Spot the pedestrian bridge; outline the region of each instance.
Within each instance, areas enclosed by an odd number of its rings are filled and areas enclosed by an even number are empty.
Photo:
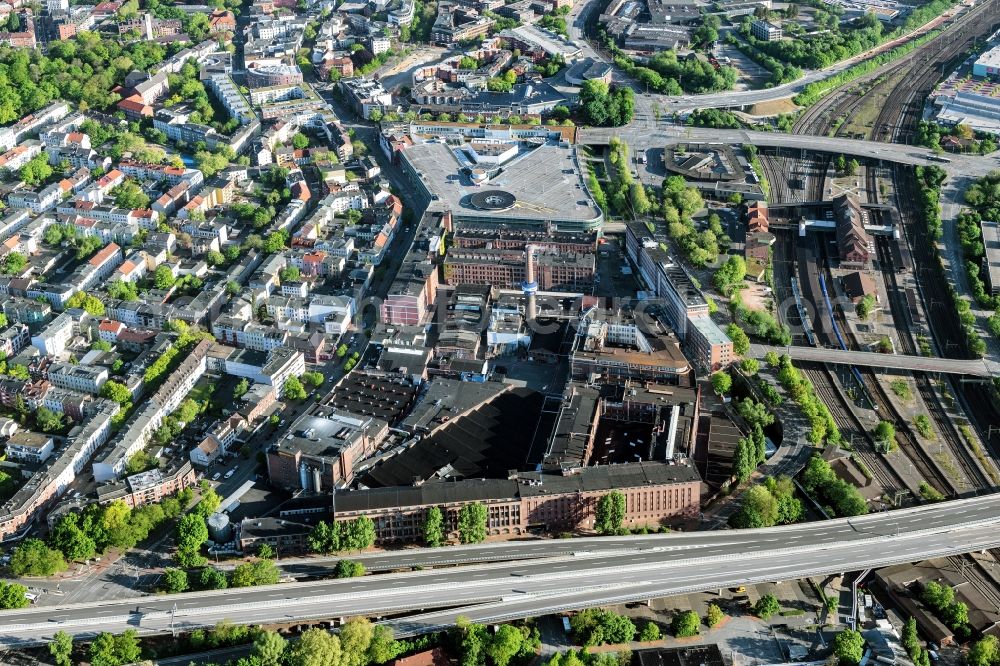
[[[952,359],[858,351],[846,351],[838,349],[803,346],[791,346],[783,347],[753,344],[747,355],[761,360],[770,350],[780,355],[786,354],[794,360],[800,361],[834,363],[867,367],[965,375],[988,378],[1000,376],[1000,364],[986,359]]]

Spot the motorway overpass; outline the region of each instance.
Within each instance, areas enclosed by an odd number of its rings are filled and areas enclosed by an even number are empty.
[[[875,352],[852,351],[830,348],[803,346],[791,346],[781,347],[756,344],[752,344],[748,353],[753,358],[762,359],[767,353],[772,351],[780,355],[786,354],[794,360],[802,361],[834,363],[867,367],[938,373],[967,375],[979,377],[991,377],[1000,376],[1000,366],[997,362],[985,359],[953,359],[895,354],[883,354]]]
[[[83,637],[106,631],[119,632],[132,627],[145,635],[210,626],[225,618],[238,623],[275,624],[363,615],[376,618],[406,612],[411,616],[387,621],[400,635],[430,631],[450,623],[460,614],[484,622],[757,582],[779,580],[846,571],[1000,546],[1000,494],[859,517],[758,530],[679,533],[606,539],[596,538],[433,549],[408,549],[392,555],[373,555],[369,558],[399,557],[400,566],[424,566],[439,558],[504,558],[503,550],[520,551],[519,559],[458,567],[380,574],[354,579],[320,581],[159,596],[0,612],[0,644],[14,647],[47,642],[58,629]]]
[[[1000,166],[1000,161],[996,157],[972,155],[948,155],[948,163],[938,161],[938,156],[930,149],[917,146],[833,137],[739,130],[670,126],[654,131],[648,128],[627,126],[618,128],[581,128],[578,133],[578,142],[585,144],[603,144],[615,137],[625,140],[634,151],[688,143],[725,144],[750,144],[761,147],[792,149],[807,152],[824,152],[909,165],[940,166],[954,176],[980,177]]]

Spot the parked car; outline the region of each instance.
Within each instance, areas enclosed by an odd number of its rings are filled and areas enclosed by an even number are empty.
[[[225,474],[224,478],[227,479],[231,478],[238,468],[234,467]]]
[[[220,476],[221,478],[221,474],[220,472],[216,472],[212,477],[212,480],[215,481],[219,480]]]

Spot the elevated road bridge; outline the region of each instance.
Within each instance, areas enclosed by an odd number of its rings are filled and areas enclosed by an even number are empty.
[[[952,359],[858,351],[845,351],[840,349],[803,346],[791,346],[781,347],[756,344],[752,344],[748,353],[751,357],[760,359],[772,351],[780,355],[786,354],[794,360],[813,362],[834,363],[867,367],[938,373],[967,375],[986,378],[1000,376],[1000,366],[997,362],[985,359]]]
[[[801,150],[806,153],[821,152],[916,166],[939,166],[954,176],[980,177],[992,170],[1000,167],[1000,159],[991,156],[959,155],[940,156],[928,148],[890,143],[833,137],[739,130],[686,127],[667,127],[653,131],[648,128],[627,126],[618,128],[585,128],[578,131],[577,141],[584,144],[605,144],[616,136],[627,142],[633,151],[688,143],[711,144],[750,144],[760,147]]]
[[[549,612],[712,589],[744,583],[780,580],[854,570],[1000,546],[1000,493],[858,517],[757,530],[705,532],[625,537],[610,541],[598,538],[551,541],[552,556],[538,551],[536,542],[516,560],[466,566],[371,575],[353,579],[329,580],[137,598],[0,612],[0,644],[14,647],[45,643],[59,630],[82,637],[134,628],[143,636],[210,626],[223,619],[246,624],[277,624],[340,619],[356,615],[378,618],[409,613],[408,617],[386,621],[402,636],[432,631],[465,615],[476,621],[489,622]],[[410,549],[400,552],[415,568],[449,550],[458,559],[476,552],[476,547],[459,546],[443,549]],[[519,550],[529,544],[513,542],[484,546],[479,555],[502,557],[502,549]],[[567,542],[576,548],[566,552]]]

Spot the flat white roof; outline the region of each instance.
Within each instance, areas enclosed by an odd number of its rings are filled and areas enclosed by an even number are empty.
[[[977,65],[989,67],[1000,67],[1000,45],[999,45],[985,52],[977,58],[976,63]]]

